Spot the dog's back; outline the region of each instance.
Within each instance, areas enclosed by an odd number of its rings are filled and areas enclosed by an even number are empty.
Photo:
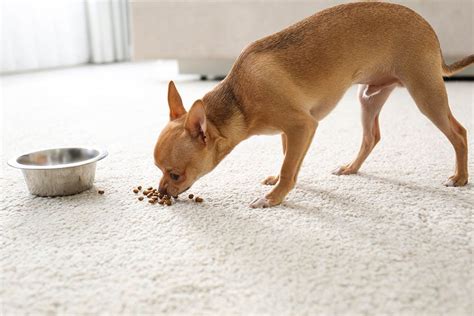
[[[279,32],[252,43],[243,53],[241,58],[245,59],[252,55],[270,55],[295,81],[314,82],[319,78],[326,80],[343,75],[338,81],[343,80],[348,85],[355,82],[363,82],[366,78],[365,68],[371,72],[396,71],[397,67],[415,63],[417,59],[427,56],[441,67],[443,63],[438,39],[430,25],[419,15],[410,9],[396,4],[383,3],[361,2],[340,5],[317,13]],[[388,64],[393,69],[386,69]],[[242,59],[239,63],[245,63]]]

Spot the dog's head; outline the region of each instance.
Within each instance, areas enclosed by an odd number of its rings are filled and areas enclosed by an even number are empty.
[[[170,81],[168,91],[168,101],[170,112],[170,120],[159,136],[154,149],[154,158],[155,164],[163,173],[162,179],[160,180],[159,191],[172,196],[176,196],[185,191],[199,178],[209,172],[217,165],[217,161],[216,157],[217,153],[216,138],[209,129],[203,102],[200,100],[195,101],[190,110],[186,112],[179,94],[173,82]]]

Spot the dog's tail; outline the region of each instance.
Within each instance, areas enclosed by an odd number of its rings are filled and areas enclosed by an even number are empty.
[[[450,65],[446,65],[444,61],[442,66],[443,68],[443,75],[449,77],[460,71],[470,65],[474,63],[474,54],[466,57]]]

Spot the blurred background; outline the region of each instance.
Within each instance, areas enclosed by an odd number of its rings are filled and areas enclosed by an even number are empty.
[[[277,31],[319,10],[348,1],[326,0],[133,0],[49,0],[45,1],[25,0],[7,0],[2,2],[1,74],[8,74],[76,65],[164,59],[176,61],[181,73],[209,76],[224,76],[242,49],[252,41]],[[447,63],[474,52],[473,33],[473,0],[402,0],[393,2],[403,4],[415,10],[428,20],[438,34]],[[459,74],[460,76],[473,75],[472,71]]]

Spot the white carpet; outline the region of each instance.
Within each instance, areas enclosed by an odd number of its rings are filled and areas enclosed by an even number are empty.
[[[331,175],[331,170],[355,157],[360,144],[361,130],[355,88],[350,90],[333,113],[321,123],[302,168],[297,186],[282,206],[269,209],[250,209],[247,204],[270,189],[258,183],[265,177],[277,173],[282,159],[279,137],[255,137],[241,144],[215,171],[204,178],[190,190],[204,197],[206,201],[201,206],[185,200],[166,208],[137,201],[131,190],[136,185],[156,185],[160,175],[153,164],[152,152],[156,136],[167,120],[166,85],[156,63],[88,67],[3,77],[3,125],[1,224],[2,309],[5,315],[38,314],[253,314],[282,315],[345,314],[468,315],[473,313],[472,219],[473,185],[462,188],[445,188],[441,183],[452,174],[455,153],[447,140],[417,109],[404,88],[396,90],[382,111],[381,118],[382,140],[361,170],[360,175],[340,177]],[[94,190],[75,196],[59,198],[39,198],[28,195],[21,173],[5,166],[6,160],[16,153],[47,147],[76,144],[106,145],[111,155],[97,165],[96,186],[107,190],[103,197]],[[450,101],[455,117],[473,133],[474,83],[447,83]],[[176,82],[187,107],[216,83],[186,80]],[[470,149],[469,169],[474,173],[473,153]]]

